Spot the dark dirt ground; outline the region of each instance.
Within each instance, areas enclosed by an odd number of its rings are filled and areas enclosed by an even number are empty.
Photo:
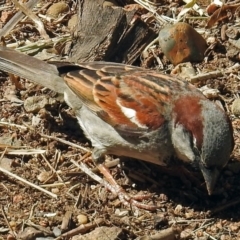
[[[66,140],[91,150],[91,144],[84,136],[78,125],[71,109],[63,102],[56,98],[56,94],[47,89],[36,86],[25,80],[20,81],[25,90],[16,90],[13,84],[5,73],[1,73],[0,88],[0,138],[4,144],[8,143],[21,149],[42,149],[47,151],[42,155],[38,154],[27,155],[23,154],[14,155],[5,153],[2,145],[1,167],[9,168],[11,172],[34,184],[42,186],[50,192],[57,194],[58,198],[53,198],[46,194],[25,184],[21,181],[2,173],[0,175],[0,235],[2,239],[14,239],[9,232],[14,231],[18,237],[19,232],[27,226],[35,224],[40,231],[52,231],[54,227],[60,227],[67,214],[71,211],[72,217],[64,231],[76,228],[79,224],[79,215],[86,215],[89,223],[99,219],[103,219],[99,225],[110,226],[117,226],[124,229],[127,239],[135,239],[139,237],[153,234],[165,228],[172,227],[176,234],[177,239],[240,239],[240,199],[240,171],[239,142],[240,120],[232,114],[231,107],[233,100],[239,97],[239,67],[226,71],[235,64],[239,62],[239,50],[229,43],[228,39],[223,40],[220,35],[221,27],[225,24],[238,28],[237,19],[233,18],[228,22],[222,23],[205,33],[205,38],[213,37],[215,43],[205,61],[192,65],[201,72],[219,70],[223,72],[223,76],[198,83],[199,86],[207,85],[220,91],[220,96],[225,107],[231,118],[234,130],[235,148],[228,165],[223,171],[216,188],[217,194],[208,197],[201,174],[191,166],[185,166],[190,173],[184,175],[176,176],[172,173],[180,172],[179,165],[167,170],[157,166],[136,160],[123,159],[110,169],[113,176],[130,195],[135,195],[139,193],[151,193],[151,198],[145,203],[153,203],[159,206],[158,211],[132,210],[124,206],[102,186],[91,179],[75,167],[69,160],[83,161],[90,167],[95,167],[88,155],[85,151],[62,142],[57,139]],[[39,111],[32,113],[26,112],[22,101],[31,96],[43,96],[56,100],[54,105],[49,104]],[[164,71],[169,73],[174,67],[164,59],[165,66]],[[194,26],[204,25],[199,21],[187,20]],[[176,7],[181,7],[183,2],[169,2]],[[150,68],[157,68],[157,62],[153,60]],[[28,28],[22,24],[18,31]],[[234,56],[229,58],[229,52],[234,52]],[[10,123],[2,126],[1,122]],[[14,33],[18,37],[23,35]],[[40,122],[34,126],[35,121]],[[111,159],[117,159],[113,155]],[[227,205],[232,203],[231,208]]]

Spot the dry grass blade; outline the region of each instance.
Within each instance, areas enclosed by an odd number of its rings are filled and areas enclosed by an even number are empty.
[[[38,149],[24,149],[8,150],[7,148],[6,153],[6,154],[13,155],[29,155],[38,154],[42,154],[46,152],[46,150]]]
[[[224,5],[220,8],[215,11],[211,16],[207,24],[206,28],[210,28],[214,26],[213,25],[220,21],[223,21],[229,18],[229,13],[231,12],[232,14],[239,8],[240,4],[237,4],[233,5]]]
[[[41,135],[41,137],[55,140],[63,143],[70,146],[75,147],[82,150],[86,152],[91,152],[90,150],[81,146],[77,144],[72,143],[66,140],[58,138],[59,137],[55,137],[43,134],[39,134]]]
[[[64,183],[63,179],[61,177],[58,173],[51,165],[43,154],[41,154],[42,157],[47,164],[54,174],[57,174],[55,175],[59,178],[57,179],[62,182],[63,183]],[[52,177],[51,175],[50,179]]]
[[[42,39],[35,42],[31,42],[27,41],[25,42],[24,46],[16,47],[16,46],[12,44],[8,44],[5,46],[10,47],[15,47],[17,51],[18,50],[22,52],[26,52],[28,54],[32,54],[36,53],[41,49],[47,48],[48,47],[52,47],[57,44],[66,42],[71,40],[71,38],[70,34],[66,34],[64,35],[49,39]]]
[[[90,230],[91,229],[104,223],[104,219],[102,218],[100,218],[90,223],[84,224],[82,224],[76,228],[67,232],[63,234],[54,240],[59,240],[63,238],[69,238],[78,234],[83,234]]]
[[[0,38],[6,36],[15,26],[24,16],[24,14],[20,11],[16,13],[6,24],[0,31]],[[30,9],[34,7],[37,4],[38,0],[30,0],[30,1],[26,3],[26,8]]]
[[[57,195],[50,192],[30,182],[20,177],[15,174],[12,173],[5,169],[1,167],[0,166],[0,171],[10,176],[11,177],[12,177],[30,186],[37,189],[38,190],[43,192],[49,195],[54,198],[57,198]],[[6,152],[3,152],[0,158],[0,160],[4,157],[5,153]]]
[[[112,187],[109,183],[91,171],[84,163],[80,162],[79,164],[75,161],[73,159],[69,160],[77,167],[87,174],[89,176],[96,181],[109,189],[113,188]]]
[[[70,146],[80,149],[86,152],[90,153],[92,152],[88,149],[77,144],[75,144],[66,140],[58,138],[59,137],[50,136],[45,134],[41,134],[40,133],[41,137],[58,141]],[[25,126],[20,125],[12,123],[4,122],[0,121],[0,126],[3,125],[1,126],[13,127],[25,130],[30,129],[28,130],[33,130],[32,128],[27,125]],[[28,152],[28,154],[41,154],[45,153],[45,150],[37,149],[27,149],[23,154]],[[14,154],[14,150],[13,152],[12,150],[12,154]],[[6,153],[10,154],[9,151]],[[16,150],[15,152],[17,155],[17,151]],[[20,151],[18,154],[21,154]],[[1,144],[0,146],[1,148]]]
[[[27,16],[34,21],[37,26],[37,28],[41,36],[45,39],[49,39],[49,37],[46,32],[44,28],[44,26],[41,20],[28,8],[22,5],[16,0],[12,0],[17,8],[18,8]]]
[[[15,127],[19,129],[27,130],[27,127],[20,125],[12,123],[1,121],[0,122],[0,126]]]
[[[218,70],[216,71],[214,71],[206,73],[202,73],[195,76],[192,76],[190,79],[190,81],[192,84],[200,82],[205,81],[212,78],[222,77],[223,76],[223,72]]]
[[[1,206],[2,216],[3,216],[6,223],[8,227],[11,231],[14,236],[16,237],[16,233],[14,232],[11,226],[12,225],[10,225],[4,210],[3,206]]]
[[[150,12],[153,13],[153,14],[158,21],[164,23],[164,24],[168,22],[167,21],[168,19],[169,21],[173,21],[175,20],[169,18],[168,17],[166,21],[166,19],[164,16],[160,16],[157,12],[156,9],[157,11],[157,6],[153,5],[150,1],[146,0],[145,1],[141,0],[133,0],[137,3],[146,9]]]
[[[59,197],[57,195],[50,192],[30,182],[12,173],[1,167],[0,166],[0,171],[10,176],[11,177],[12,177],[30,186],[37,189],[37,190],[41,191],[46,194],[47,194],[52,197],[55,198]]]

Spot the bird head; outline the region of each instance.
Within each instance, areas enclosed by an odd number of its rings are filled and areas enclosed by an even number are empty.
[[[233,131],[231,123],[227,115],[222,108],[210,101],[203,96],[199,95],[192,95],[188,96],[186,95],[176,100],[172,112],[173,116],[172,131],[172,141],[176,154],[181,160],[192,163],[197,163],[204,177],[209,195],[212,194],[216,183],[222,169],[227,163],[234,146]]]

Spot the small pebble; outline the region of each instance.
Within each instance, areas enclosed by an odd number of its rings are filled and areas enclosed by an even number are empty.
[[[83,214],[79,214],[77,217],[77,218],[79,225],[88,223],[88,217],[87,216]]]
[[[55,237],[57,237],[61,235],[61,229],[57,228],[59,227],[54,227],[53,229],[53,233]]]
[[[78,20],[78,18],[77,14],[75,14],[69,19],[68,23],[68,27],[71,31],[72,30],[76,27]]]
[[[41,183],[46,181],[51,175],[51,172],[48,172],[44,171],[40,173],[37,177],[37,178]]]
[[[183,209],[182,205],[178,204],[174,210],[174,214],[179,215],[181,213]]]
[[[121,217],[125,216],[129,214],[129,211],[128,210],[124,210],[117,208],[115,211],[115,215],[119,217]]]
[[[51,191],[52,193],[57,194],[59,193],[59,189],[57,188],[52,188]]]
[[[24,102],[24,107],[27,113],[28,112],[33,113],[37,113],[39,110],[43,108],[49,103],[47,98],[44,96],[31,96],[33,97],[28,97]]]
[[[176,24],[163,28],[159,33],[159,44],[163,52],[170,61],[175,65],[181,63],[190,61],[191,62],[198,62],[204,60],[204,53],[207,48],[207,44],[204,38],[193,28],[189,24],[185,23],[176,23]]]
[[[190,219],[194,217],[194,212],[193,212],[189,211],[191,212],[186,212],[185,215],[186,219]]]
[[[232,105],[232,112],[235,116],[239,117],[240,115],[240,99],[235,99]]]
[[[190,239],[192,235],[192,230],[188,229],[186,229],[180,233],[180,239]]]
[[[61,14],[65,13],[69,11],[69,6],[64,2],[57,2],[59,3],[55,3],[50,6],[47,11],[47,15],[51,17],[56,18]]]

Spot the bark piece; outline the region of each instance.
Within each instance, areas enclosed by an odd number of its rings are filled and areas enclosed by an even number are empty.
[[[80,7],[78,17],[79,15],[79,20],[75,32],[76,37],[70,55],[72,61],[86,62],[87,61],[97,61],[101,60],[131,64],[139,57],[142,51],[156,36],[153,30],[149,29],[147,25],[135,14],[137,10],[127,11],[120,7],[103,7],[103,0],[98,1],[82,1]]]

